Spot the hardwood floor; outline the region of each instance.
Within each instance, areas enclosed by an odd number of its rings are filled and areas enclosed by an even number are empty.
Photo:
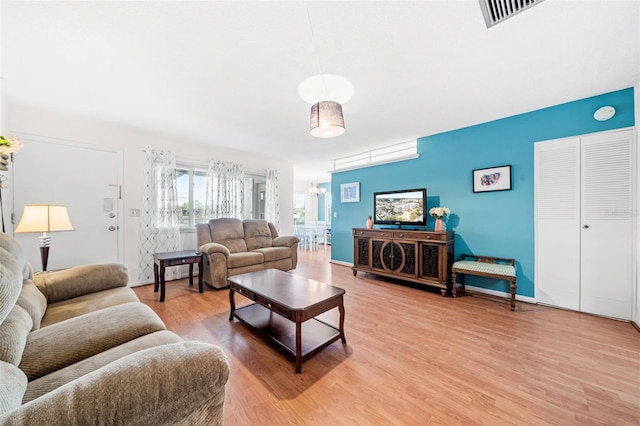
[[[508,300],[477,295],[458,298],[442,298],[438,292],[425,291],[360,273],[354,278],[350,268],[329,263],[330,249],[300,253],[298,267],[293,273],[345,288],[345,324],[346,346],[337,341],[303,364],[302,374],[294,374],[294,360],[237,320],[229,321],[228,290],[214,290],[206,286],[204,295],[197,292],[197,284],[189,288],[187,279],[167,283],[166,302],[160,303],[151,285],[134,288],[139,297],[162,317],[168,329],[186,338],[205,341],[221,346],[229,358],[231,373],[226,389],[225,423],[229,425],[424,425],[428,424],[455,425],[475,424],[494,425],[640,425],[640,333],[631,324],[584,314],[518,302],[516,312],[510,312]],[[326,314],[326,319],[337,324],[338,314],[336,309]],[[241,307],[243,297],[236,295],[236,303]]]

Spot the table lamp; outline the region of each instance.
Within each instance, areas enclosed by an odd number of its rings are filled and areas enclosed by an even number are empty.
[[[70,221],[66,206],[50,205],[25,205],[23,211],[22,216],[13,233],[36,233],[43,232],[39,238],[42,266],[42,270],[46,272],[51,238],[46,232],[69,231],[74,230],[73,226]]]

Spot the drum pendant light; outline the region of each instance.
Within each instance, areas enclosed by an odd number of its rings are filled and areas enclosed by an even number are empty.
[[[345,131],[344,119],[341,105],[337,102],[331,101],[322,101],[312,105],[311,110],[310,131],[311,135],[320,138],[330,138],[342,135]]]

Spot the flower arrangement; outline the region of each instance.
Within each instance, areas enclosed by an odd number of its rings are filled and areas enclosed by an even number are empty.
[[[445,216],[446,216],[450,214],[450,209],[446,207],[434,207],[429,210],[429,214],[436,219],[441,219]]]
[[[9,154],[18,151],[22,146],[20,140],[14,137],[10,137],[8,138],[4,136],[0,136],[0,153]]]

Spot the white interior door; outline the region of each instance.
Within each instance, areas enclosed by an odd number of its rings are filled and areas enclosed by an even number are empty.
[[[535,162],[535,266],[536,300],[541,303],[572,310],[579,310],[580,290],[580,138],[569,138],[535,143],[534,148]]]
[[[36,137],[22,136],[23,148],[15,154],[13,163],[14,229],[20,219],[24,204],[47,204],[67,206],[70,218],[75,230],[67,232],[55,232],[51,234],[51,245],[47,269],[51,270],[92,263],[121,262],[121,199],[122,153],[118,150]],[[15,234],[35,271],[41,270],[38,234]]]
[[[592,135],[582,137],[582,200],[581,215],[581,294],[580,301],[581,311],[630,321],[632,312],[633,280],[633,181],[633,154],[632,131],[626,130]]]
[[[635,156],[631,129],[535,143],[534,147],[535,159],[535,215],[536,227],[535,268],[536,298],[539,303],[626,320],[631,320],[634,276],[634,232]]]

